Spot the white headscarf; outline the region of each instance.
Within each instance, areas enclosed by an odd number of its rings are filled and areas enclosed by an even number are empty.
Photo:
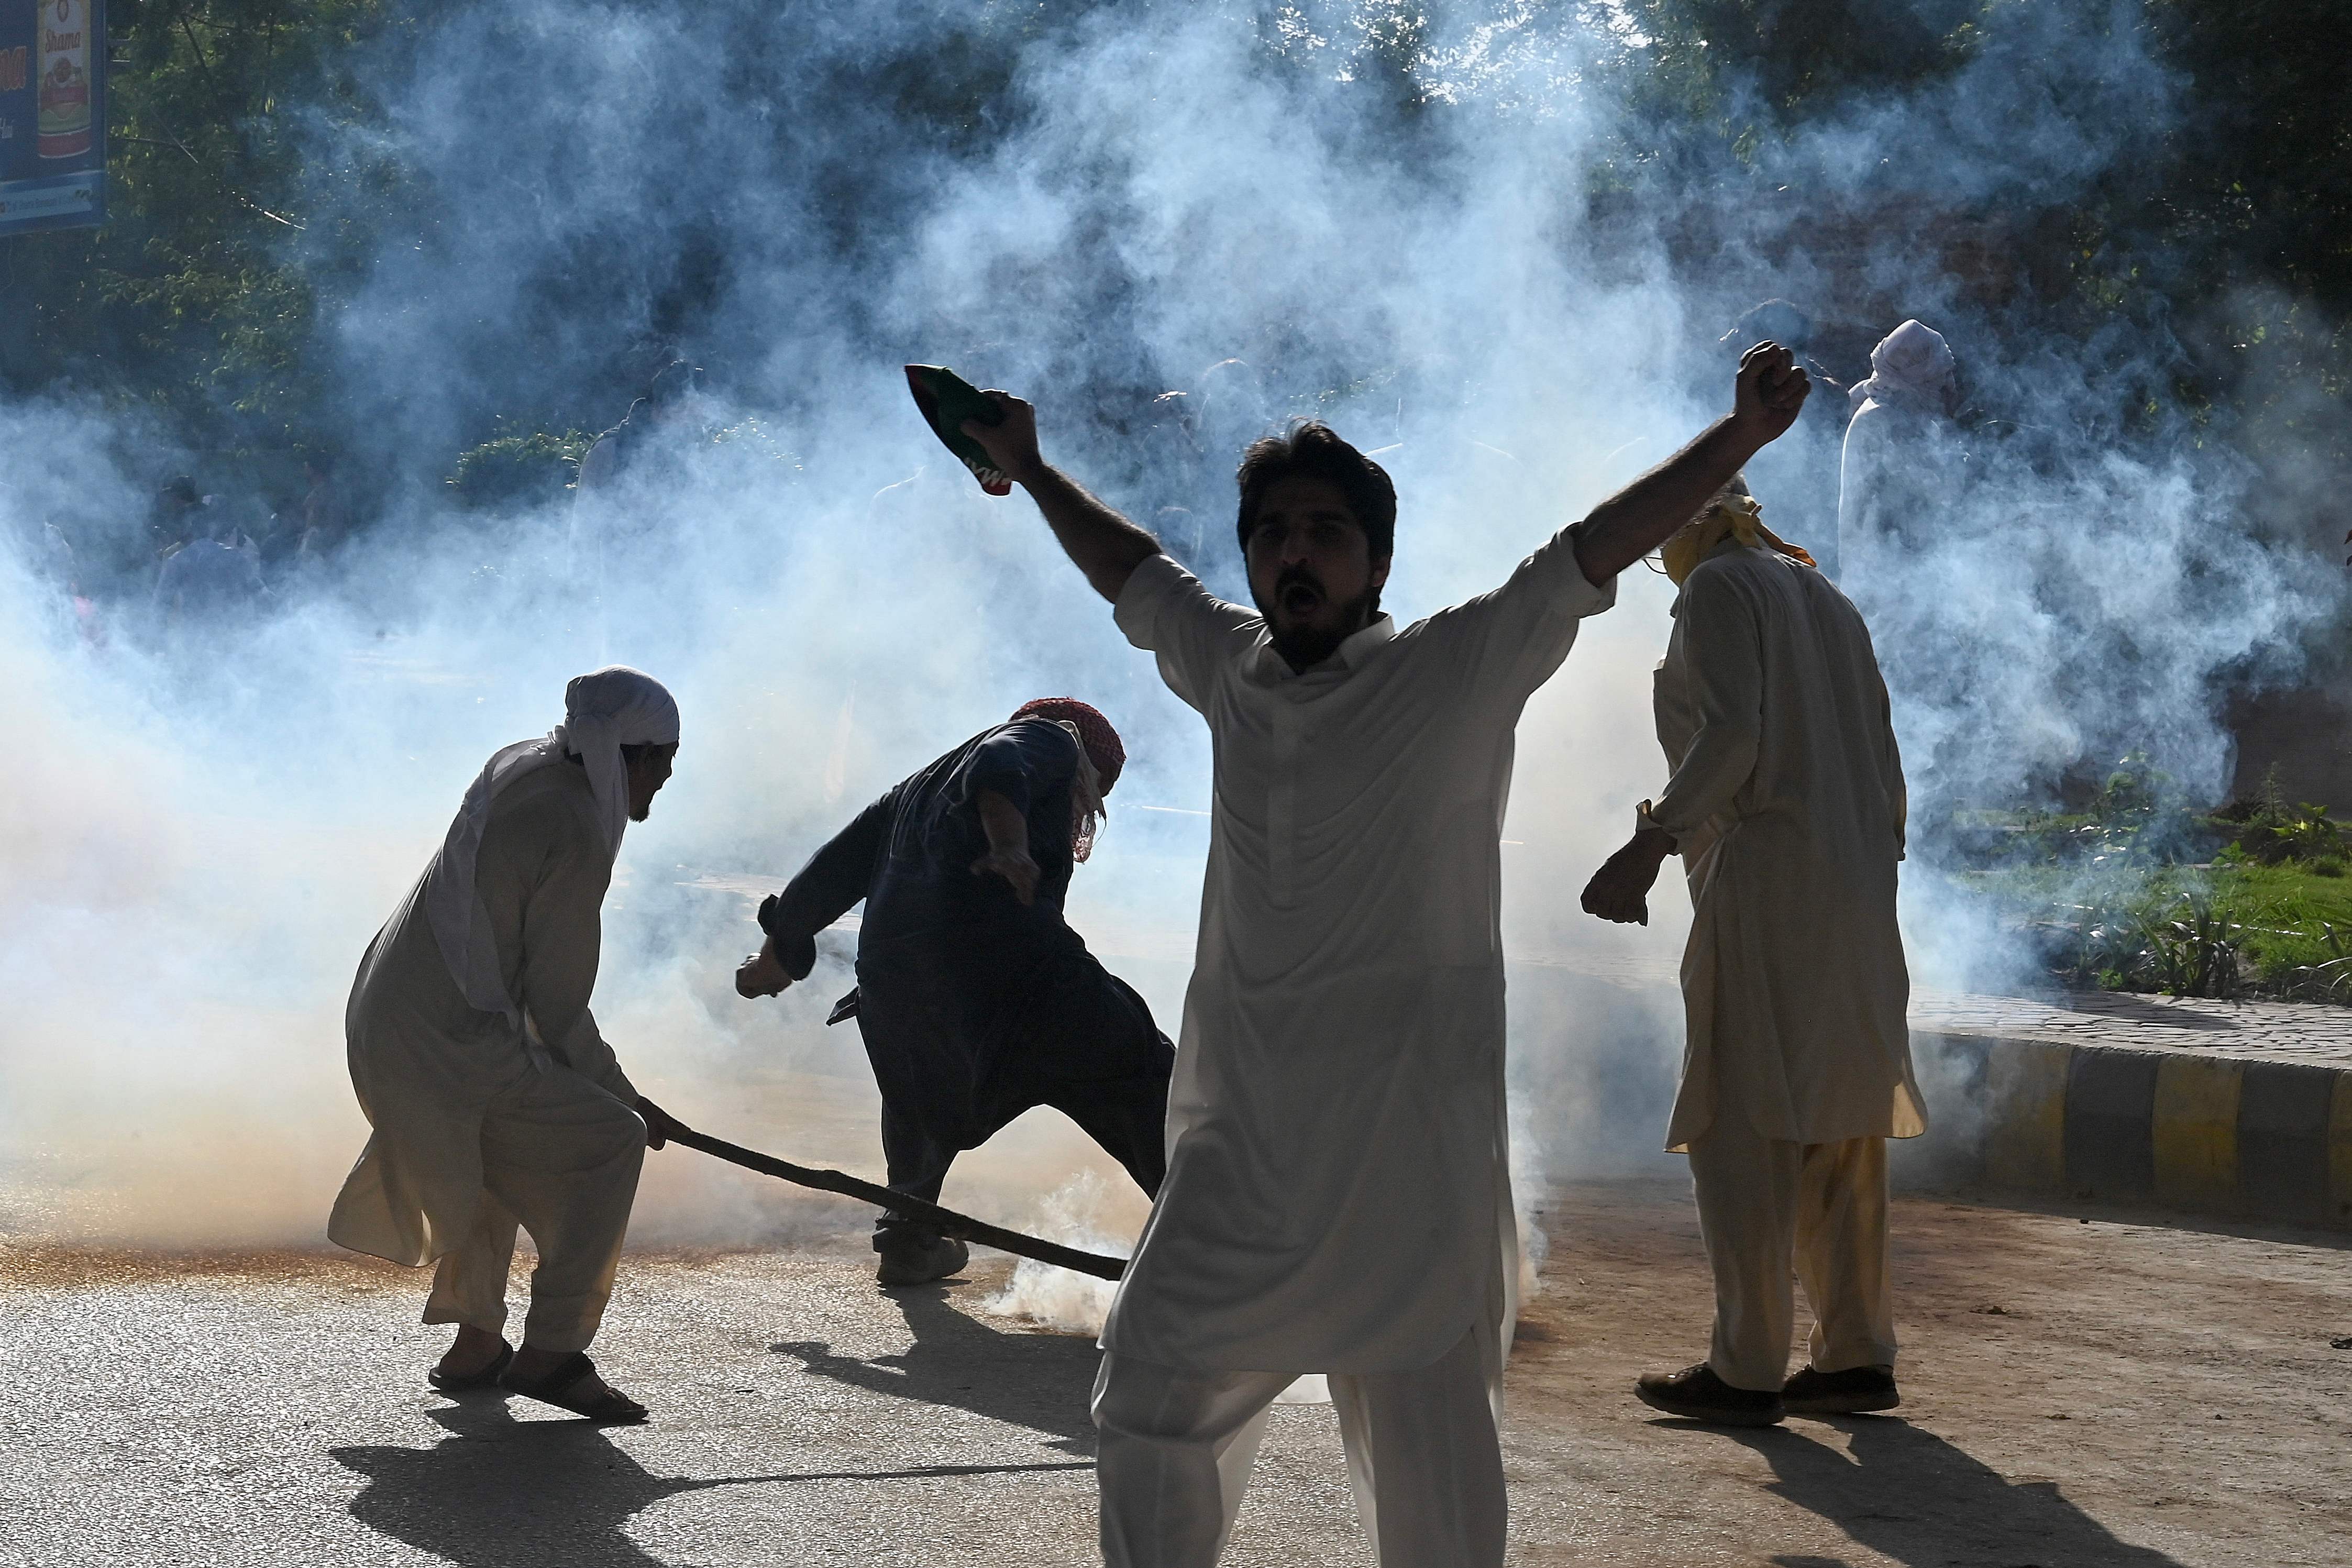
[[[1956,377],[1954,358],[1943,336],[1915,320],[1906,321],[1871,352],[1872,375],[1850,389],[1852,405],[1857,411],[1865,399],[1943,411]]]
[[[577,754],[584,766],[609,855],[616,854],[629,819],[629,795],[623,746],[673,743],[679,739],[679,716],[674,699],[658,681],[631,668],[613,666],[573,679],[567,686],[565,721],[543,737],[506,746],[493,755],[468,788],[424,887],[425,911],[446,963],[469,1005],[483,1011],[502,1013],[520,1030],[523,1022],[521,1005],[505,988],[495,943],[476,891],[476,872],[482,837],[495,798],[520,778]]]

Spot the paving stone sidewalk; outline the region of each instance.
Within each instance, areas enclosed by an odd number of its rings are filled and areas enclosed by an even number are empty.
[[[2100,992],[2066,993],[2042,1000],[1921,990],[1915,993],[1911,1016],[1914,1031],[1954,1035],[1973,1035],[2137,1049],[2186,1049],[2200,1053],[2332,1067],[2352,1067],[2352,1008],[2320,1004],[2265,1001],[2229,1002]]]
[[[1915,988],[1910,1017],[1915,1033],[1982,1037],[2135,1049],[2167,1049],[2352,1068],[2352,1007],[2310,1003],[2267,1001],[2233,1002],[2093,991],[2054,993],[2040,997],[2019,997]],[[1632,990],[1669,989],[1678,984],[1675,962],[1661,957],[1569,952],[1513,959],[1515,963],[1590,975]]]

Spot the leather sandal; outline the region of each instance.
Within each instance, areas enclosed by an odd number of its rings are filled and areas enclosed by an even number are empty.
[[[583,1383],[596,1373],[593,1363],[584,1352],[574,1352],[557,1363],[544,1377],[536,1379],[520,1378],[509,1372],[499,1379],[499,1385],[507,1391],[557,1406],[600,1424],[633,1424],[644,1422],[649,1415],[646,1407],[608,1386],[602,1394],[591,1394],[579,1391]]]
[[[514,1357],[514,1348],[501,1339],[499,1353],[482,1368],[471,1373],[460,1374],[446,1373],[437,1367],[427,1373],[427,1381],[436,1391],[452,1394],[497,1385]]]

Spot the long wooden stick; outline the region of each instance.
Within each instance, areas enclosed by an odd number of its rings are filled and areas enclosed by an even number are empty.
[[[1127,1260],[1087,1252],[992,1225],[838,1171],[800,1166],[673,1123],[667,1131],[667,1139],[740,1166],[804,1186],[852,1197],[908,1215],[950,1237],[1114,1281],[1122,1278]]]

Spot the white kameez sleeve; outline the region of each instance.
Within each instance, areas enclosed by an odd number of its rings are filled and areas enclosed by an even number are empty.
[[[598,971],[601,945],[601,906],[610,880],[610,862],[595,846],[562,843],[551,853],[543,877],[526,900],[522,931],[522,958],[518,988],[520,1001],[549,1052],[626,1104],[635,1105],[638,1096],[598,1028],[589,1005]]]
[[[1667,785],[1649,812],[1650,822],[1680,840],[1693,833],[1727,807],[1755,771],[1759,748],[1763,701],[1762,649],[1753,605],[1728,574],[1702,571],[1693,574],[1683,593],[1678,630],[1684,640],[1688,685],[1688,711],[1696,721],[1696,733]]]
[[[1562,530],[1520,563],[1505,584],[1491,592],[1431,616],[1431,626],[1464,637],[1472,689],[1493,695],[1517,707],[1556,671],[1572,646],[1584,617],[1610,609],[1615,604],[1616,580],[1596,586],[1587,578],[1576,554],[1579,524]]]
[[[1165,552],[1139,563],[1130,574],[1114,606],[1115,623],[1134,647],[1154,653],[1163,679],[1172,691],[1195,710],[1204,711],[1219,671],[1254,643],[1261,620],[1255,611],[1219,599]]]

